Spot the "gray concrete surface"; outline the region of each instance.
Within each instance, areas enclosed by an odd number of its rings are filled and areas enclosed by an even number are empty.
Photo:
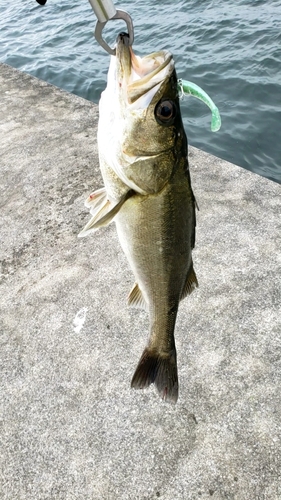
[[[2,64],[0,68],[1,192],[1,380],[1,468],[0,499],[5,500],[153,500],[209,499],[218,500],[281,500],[281,366],[280,269],[281,265],[280,210],[281,186],[191,147],[190,160],[193,185],[199,206],[197,240],[194,260],[200,286],[180,307],[176,329],[180,390],[177,406],[161,402],[153,387],[143,392],[131,391],[130,380],[149,333],[146,312],[127,308],[126,298],[134,279],[118,244],[114,224],[85,239],[78,239],[77,234],[89,217],[83,201],[91,191],[101,185],[97,156],[96,131],[98,112],[95,105]]]

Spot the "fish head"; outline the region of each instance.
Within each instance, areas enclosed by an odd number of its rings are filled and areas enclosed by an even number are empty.
[[[134,54],[129,44],[128,34],[122,33],[117,37],[116,56],[112,56],[108,76],[107,89],[103,92],[100,102],[100,113],[98,139],[101,164],[106,162],[124,184],[142,194],[146,194],[159,192],[171,177],[176,163],[179,158],[187,155],[187,142],[182,122],[179,103],[176,72],[172,54],[165,50],[153,53],[142,58]]]

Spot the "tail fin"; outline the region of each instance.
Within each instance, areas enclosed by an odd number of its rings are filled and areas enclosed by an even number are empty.
[[[159,394],[163,399],[171,402],[176,403],[178,396],[178,380],[177,369],[176,352],[175,348],[171,353],[159,353],[146,348],[143,353],[132,379],[131,387],[137,389],[142,389],[149,386],[152,382],[155,384]]]

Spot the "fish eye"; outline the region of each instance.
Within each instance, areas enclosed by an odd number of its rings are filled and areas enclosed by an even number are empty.
[[[155,108],[155,116],[156,120],[159,124],[164,125],[170,126],[173,122],[176,115],[176,107],[173,101],[165,98],[158,102],[158,103]]]

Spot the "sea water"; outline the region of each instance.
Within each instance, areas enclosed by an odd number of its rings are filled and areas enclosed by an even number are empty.
[[[215,133],[210,131],[211,115],[207,106],[193,97],[186,97],[181,103],[183,120],[190,144],[281,183],[281,0],[180,0],[124,0],[115,2],[116,7],[126,10],[132,15],[135,29],[134,51],[141,56],[162,49],[169,49],[174,55],[178,77],[189,80],[199,85],[209,94],[220,110],[222,121],[221,131]],[[109,56],[97,43],[93,36],[96,20],[88,0],[48,0],[44,8],[34,0],[16,0],[8,2],[0,0],[0,61],[8,64],[85,98],[97,103],[106,84]],[[103,34],[112,46],[118,32],[126,30],[125,24],[119,21],[110,21]]]

